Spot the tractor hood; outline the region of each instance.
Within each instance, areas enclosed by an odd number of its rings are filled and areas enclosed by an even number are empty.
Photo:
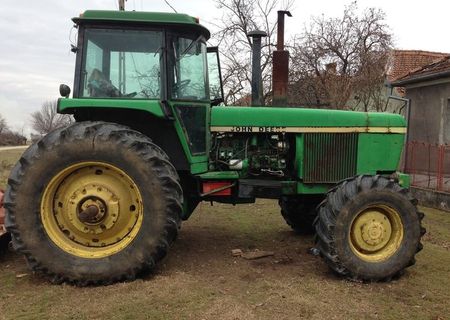
[[[357,112],[323,109],[290,108],[258,107],[229,107],[213,107],[211,114],[211,131],[216,132],[316,132],[362,132],[385,133],[406,133],[406,124],[405,120],[401,115],[386,113]]]

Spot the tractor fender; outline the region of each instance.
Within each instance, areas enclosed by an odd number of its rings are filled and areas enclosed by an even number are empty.
[[[108,110],[139,110],[150,114],[158,118],[169,119],[171,115],[169,114],[165,104],[162,103],[158,100],[149,100],[103,99],[99,98],[93,99],[81,99],[75,98],[71,99],[67,98],[58,98],[57,112],[63,114],[72,114],[77,110],[87,110],[97,108]]]

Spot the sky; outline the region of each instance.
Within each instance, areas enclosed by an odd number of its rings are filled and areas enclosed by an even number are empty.
[[[73,88],[73,78],[75,55],[70,52],[70,43],[74,42],[76,33],[71,18],[88,9],[118,10],[118,0],[0,0],[0,114],[5,117],[11,129],[19,131],[27,135],[31,132],[30,123],[30,114],[39,109],[44,101],[57,99],[59,95],[59,84],[64,83]],[[443,52],[450,52],[450,42],[446,35],[448,28],[448,15],[450,3],[443,0],[414,1],[398,0],[358,0],[358,8],[379,7],[386,13],[386,20],[394,36],[394,44],[396,49],[412,49]],[[313,1],[295,0],[291,11],[293,18],[286,19],[287,38],[302,30],[313,15],[340,16],[344,8],[351,1],[337,0],[317,0]],[[213,0],[167,0],[180,13],[185,13],[200,18],[200,22],[210,29],[214,28],[211,23],[220,18],[222,14]],[[127,0],[125,9],[140,11],[163,11],[172,12],[171,8],[162,0]]]

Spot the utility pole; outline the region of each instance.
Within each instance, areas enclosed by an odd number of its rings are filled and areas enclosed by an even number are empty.
[[[127,0],[119,0],[119,10],[124,11],[125,9],[125,1]]]

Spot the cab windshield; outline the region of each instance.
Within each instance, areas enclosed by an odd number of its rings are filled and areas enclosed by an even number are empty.
[[[203,36],[196,37],[185,35],[172,35],[170,43],[172,53],[170,58],[169,79],[171,98],[175,100],[181,100],[204,101],[209,99],[207,76],[206,43]]]
[[[85,33],[84,53],[82,63],[80,95],[83,97],[110,98],[161,99],[162,80],[161,78],[163,62],[163,31],[139,30],[99,29],[87,29]]]

